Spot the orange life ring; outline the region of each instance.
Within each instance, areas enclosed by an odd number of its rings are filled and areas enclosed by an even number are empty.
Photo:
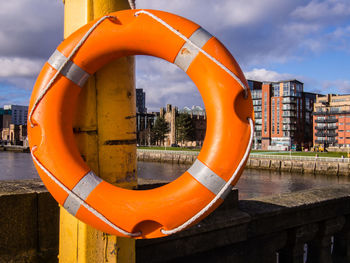
[[[28,135],[33,159],[39,174],[48,189],[56,200],[77,218],[102,231],[115,235],[139,238],[151,238],[165,236],[179,231],[201,220],[222,203],[224,197],[238,180],[248,156],[252,139],[253,108],[248,85],[239,66],[226,48],[214,37],[195,23],[173,14],[152,10],[126,10],[113,13],[109,16],[85,25],[62,42],[43,68],[37,79],[30,102],[30,113],[28,119]],[[207,114],[207,129],[204,143],[197,159],[190,169],[173,182],[155,189],[138,191],[119,188],[104,181],[95,175],[83,160],[76,146],[72,124],[78,96],[87,78],[107,63],[120,57],[140,54],[155,56],[176,64],[186,72],[197,86],[202,96]]]

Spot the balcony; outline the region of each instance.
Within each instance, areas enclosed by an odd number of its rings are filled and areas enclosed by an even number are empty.
[[[262,104],[262,100],[253,100],[253,106],[261,106]]]
[[[291,110],[295,111],[296,109],[296,105],[292,104],[287,104],[282,106],[282,110]]]
[[[318,130],[333,130],[338,129],[338,126],[334,125],[330,126],[324,125],[326,126],[315,126],[315,129]]]
[[[316,119],[315,122],[318,123],[335,123],[339,120],[336,118],[326,118],[324,119]]]
[[[314,134],[318,137],[326,137],[326,133],[322,131],[318,131]]]
[[[287,111],[283,111],[282,116],[285,117],[296,117],[296,113],[295,112]]]
[[[329,130],[333,130],[338,129],[338,126],[336,125],[331,125],[333,126],[328,126],[327,129]]]
[[[262,125],[262,119],[255,119],[255,125]]]
[[[318,131],[314,134],[318,137],[334,137],[338,136],[338,133],[334,132],[333,132]]]
[[[283,125],[283,130],[286,131],[295,131],[296,129],[297,128],[293,125]]]
[[[262,111],[262,107],[260,106],[254,106],[253,109],[254,107],[254,112],[261,112]]]
[[[285,104],[291,104],[291,103],[295,104],[297,102],[296,98],[292,97],[285,97],[284,99],[283,97],[282,103]]]
[[[337,137],[338,135],[339,134],[335,132],[331,132],[326,135],[329,137]]]
[[[320,144],[332,144],[339,143],[337,142],[339,141],[334,138],[327,138],[329,139],[315,140],[315,143]]]
[[[329,143],[336,143],[339,141],[337,139],[333,138],[328,138],[327,141]]]
[[[315,115],[333,115],[346,114],[350,114],[350,110],[337,111],[333,111],[332,110],[328,111],[316,111],[312,114]]]
[[[296,118],[283,118],[283,119],[282,123],[285,124],[296,124],[297,123],[295,119]]]

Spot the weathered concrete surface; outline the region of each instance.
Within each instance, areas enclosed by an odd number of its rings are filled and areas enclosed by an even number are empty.
[[[292,164],[291,172],[303,173],[303,162],[301,161],[293,161]]]
[[[262,160],[258,159],[250,159],[250,167],[253,168],[259,168],[260,166],[260,161]]]
[[[319,162],[321,163],[316,163],[316,167],[315,172],[316,174],[320,174],[337,175],[338,173],[338,163],[323,163]]]
[[[321,262],[332,263],[331,258],[337,258],[336,262],[350,262],[350,184],[345,184],[324,188],[238,201],[238,193],[235,189],[220,207],[204,220],[185,231],[165,238],[146,240],[136,240],[136,259],[138,263],[167,262],[213,262],[258,263],[276,262],[276,252],[280,253],[281,262],[291,262],[290,259],[300,259],[303,255],[303,248],[305,243],[309,244],[309,257],[314,258],[314,262]],[[57,262],[58,244],[58,206],[39,181],[35,180],[15,182],[0,182],[0,262]],[[139,189],[148,189],[160,186],[167,182],[139,180]],[[330,255],[331,237],[334,236],[334,253]]]
[[[308,162],[304,162],[303,167],[304,173],[309,173],[314,174],[316,165],[314,161],[306,161]]]
[[[263,169],[270,169],[271,161],[272,160],[266,159],[262,159],[260,162],[260,168]]]
[[[339,163],[338,169],[339,167],[338,174],[341,175],[346,175],[344,176],[350,175],[350,171],[349,164],[347,163]]]
[[[236,188],[227,198],[223,204],[214,212],[198,224],[185,231],[164,238],[147,240],[136,240],[136,262],[197,262],[196,254],[206,253],[206,252],[231,243],[239,242],[246,239],[247,230],[245,225],[249,220],[249,216],[245,213],[238,210],[238,192]],[[202,262],[211,262],[205,261],[201,258]]]
[[[178,164],[192,164],[196,159],[199,153],[200,152],[192,152],[189,154],[180,153],[176,151],[170,151],[172,152],[164,151],[139,151],[141,150],[137,151],[137,160],[139,161],[158,162],[162,162]]]
[[[292,172],[297,173],[327,174],[330,175],[350,175],[350,170],[349,163],[339,162],[326,162],[318,161],[316,158],[315,161],[305,160],[290,160],[268,159],[262,158],[258,156],[251,156],[247,161],[246,168],[257,169],[263,169]],[[163,151],[137,151],[138,161],[163,162],[185,164],[192,164],[195,160],[197,158],[197,154],[171,152]]]
[[[276,252],[280,252],[282,262],[302,262],[305,242],[310,244],[310,253],[308,257],[317,260],[311,262],[332,262],[328,260],[321,261],[320,257],[325,259],[336,258],[340,260],[335,262],[350,262],[345,260],[350,253],[350,240],[346,241],[347,246],[343,246],[341,253],[330,254],[330,240],[333,235],[337,237],[338,233],[349,233],[346,227],[350,221],[350,184],[324,188],[239,201],[239,209],[226,205],[226,209],[219,210],[211,215],[199,224],[183,232],[165,238],[153,240],[136,240],[137,263],[168,262],[216,262],[255,263],[276,262]],[[339,240],[335,237],[334,245],[336,248]],[[293,258],[300,261],[289,261]]]
[[[57,262],[58,236],[58,205],[47,191],[40,180],[26,180],[24,181],[18,181],[10,182],[6,181],[0,182],[0,254],[0,262]]]
[[[281,161],[279,160],[271,160],[271,164],[270,166],[271,170],[275,170],[280,171],[281,167]]]
[[[293,162],[284,160],[282,161],[281,162],[281,171],[286,171],[290,172],[292,168],[292,163]]]

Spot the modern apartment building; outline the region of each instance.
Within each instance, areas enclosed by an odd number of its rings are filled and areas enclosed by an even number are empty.
[[[350,147],[350,95],[340,95],[328,94],[326,95],[321,95],[317,96],[316,101],[314,105],[314,113],[313,120],[314,126],[313,135],[314,145],[320,145],[326,147]]]
[[[295,79],[276,82],[260,82],[252,80],[247,80],[251,90],[255,115],[255,135],[253,149],[276,150],[285,150],[293,148],[297,149],[303,147],[311,148],[312,140],[312,116],[313,104],[316,98],[316,94],[303,91],[303,83]]]
[[[0,133],[3,128],[9,128],[10,124],[11,124],[12,116],[11,110],[5,110],[2,108],[0,108]]]
[[[25,125],[27,124],[28,106],[14,105],[4,105],[4,110],[12,111],[11,112],[11,123],[17,125]]]
[[[262,82],[252,80],[248,80],[249,88],[250,88],[253,102],[254,111],[255,119],[254,136],[253,145],[253,149],[261,149],[262,147]]]
[[[146,103],[146,93],[142,90],[144,89],[136,89],[136,112],[139,113],[145,113],[147,112]]]

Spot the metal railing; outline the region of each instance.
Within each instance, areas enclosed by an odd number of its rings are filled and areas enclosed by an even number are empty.
[[[350,158],[343,158],[325,157],[305,156],[282,155],[269,155],[257,154],[251,153],[250,156],[250,158],[266,159],[275,160],[292,160],[307,161],[326,162],[331,162],[346,163],[350,163]]]

